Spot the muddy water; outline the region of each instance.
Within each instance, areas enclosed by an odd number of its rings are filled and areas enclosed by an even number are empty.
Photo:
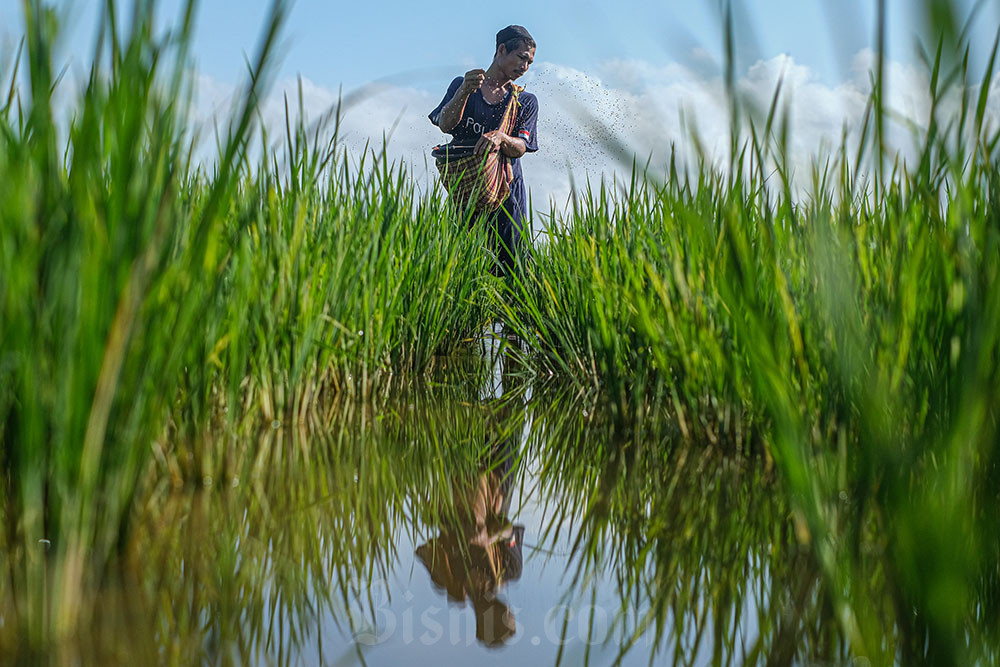
[[[497,340],[484,346],[485,372],[450,374],[422,385],[396,389],[367,406],[339,406],[301,428],[277,425],[254,439],[230,437],[221,443],[216,475],[198,490],[175,489],[166,481],[151,490],[129,550],[129,563],[121,582],[109,585],[92,630],[69,652],[103,664],[147,662],[281,665],[592,664],[705,663],[740,664],[768,657],[842,659],[842,650],[805,553],[796,544],[785,504],[760,462],[715,448],[684,445],[669,420],[654,410],[638,422],[617,420],[594,399],[565,388],[534,386],[510,371],[508,350]]]

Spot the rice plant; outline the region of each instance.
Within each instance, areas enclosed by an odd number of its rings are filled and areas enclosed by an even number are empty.
[[[761,542],[780,545],[766,577],[803,566],[790,605],[796,612],[770,626],[746,659],[867,656],[878,663],[961,664],[996,661],[1000,536],[996,520],[1000,302],[996,282],[1000,261],[1000,133],[987,112],[998,45],[981,80],[969,82],[968,48],[951,2],[926,0],[927,11],[943,29],[926,52],[932,103],[915,164],[892,160],[887,148],[881,27],[873,89],[859,144],[816,164],[807,197],[795,191],[778,91],[767,113],[745,113],[733,79],[732,16],[724,15],[733,128],[728,165],[671,160],[664,175],[635,170],[629,181],[589,188],[520,272],[499,280],[490,275],[481,230],[458,217],[441,193],[419,194],[408,171],[376,148],[352,164],[338,142],[338,108],[312,126],[289,112],[282,154],[256,124],[287,6],[274,3],[233,115],[220,123],[218,156],[199,166],[187,109],[193,2],[170,32],[153,30],[154,3],[136,2],[127,28],[109,2],[90,75],[66,121],[54,110],[56,14],[38,2],[25,3],[24,92],[17,85],[19,59],[0,118],[0,516],[0,615],[19,656],[50,655],[62,640],[85,631],[137,539],[167,555],[176,544],[158,541],[149,524],[219,502],[218,489],[173,506],[168,489],[208,487],[249,468],[258,476],[290,470],[330,473],[311,480],[308,492],[351,485],[355,467],[399,508],[402,483],[385,467],[368,468],[363,444],[328,449],[283,439],[245,440],[259,428],[315,421],[317,411],[365,406],[434,367],[462,363],[456,353],[492,319],[499,319],[525,343],[516,356],[557,412],[537,418],[548,445],[536,445],[565,512],[587,518],[576,535],[583,573],[608,561],[624,564],[623,587],[653,604],[645,623],[662,633],[669,618],[705,629],[685,604],[699,604],[700,564],[718,581],[712,604],[726,608],[746,591],[723,561],[736,552],[766,559]],[[399,438],[432,437],[435,447],[410,449],[421,472],[465,471],[469,433],[428,407],[425,414],[401,417]],[[351,487],[328,530],[355,508],[360,533],[341,574],[378,561],[366,545],[385,546],[383,498]],[[673,473],[681,454],[714,464],[731,456],[746,464],[750,481],[732,494]],[[201,611],[232,619],[214,601],[160,607],[163,634],[197,635]],[[773,472],[788,505],[762,503],[771,525],[745,532],[739,522],[757,487],[770,488]],[[611,406],[601,422],[573,422],[579,410],[560,411],[559,382]],[[671,555],[686,533],[678,520],[702,511],[712,520],[690,561]],[[220,565],[233,586],[260,584],[229,550]],[[293,535],[277,546],[289,557],[317,551],[317,535]],[[671,427],[642,438],[649,414],[669,414]],[[525,426],[521,406],[511,403],[502,423],[513,431]],[[942,100],[959,90],[959,116],[946,116]],[[198,655],[199,647],[169,645],[177,660]],[[247,527],[225,524],[225,538],[245,540]],[[299,620],[293,607],[254,617]],[[434,417],[456,427],[441,434],[422,421]],[[372,449],[389,466],[398,449]],[[236,626],[211,630],[242,642]],[[694,585],[673,589],[677,572]],[[703,467],[720,484],[730,476]],[[302,581],[277,582],[289,593]],[[715,654],[733,659],[735,644]]]
[[[193,158],[198,139],[189,126],[190,71],[188,55],[194,4],[186,3],[181,25],[159,37],[153,26],[153,3],[134,5],[130,28],[121,28],[114,4],[108,4],[88,83],[65,121],[53,108],[52,50],[58,34],[57,14],[40,3],[26,4],[28,97],[14,83],[0,119],[2,196],[0,335],[5,344],[0,376],[4,566],[11,575],[6,599],[30,646],[42,647],[86,621],[96,591],[129,533],[137,483],[153,457],[172,461],[185,483],[198,483],[218,465],[214,449],[202,445],[199,434],[213,420],[238,425],[257,418],[299,420],[321,394],[364,393],[398,369],[422,370],[467,338],[484,320],[485,255],[441,199],[418,198],[405,170],[373,151],[371,169],[350,170],[334,130],[330,141],[307,137],[304,120],[289,126],[286,164],[268,151],[255,166],[250,157],[258,105],[266,90],[275,43],[288,7],[274,3],[238,105],[223,127],[216,161],[200,166]]]
[[[803,522],[802,534],[832,594],[831,605],[854,654],[884,661],[963,663],[993,655],[998,532],[991,508],[995,503],[998,356],[996,279],[1000,250],[996,211],[1000,130],[985,120],[997,50],[995,44],[984,77],[975,87],[968,83],[967,58],[948,67],[940,49],[930,62],[932,110],[916,166],[887,162],[878,78],[857,155],[846,148],[814,168],[812,189],[806,197],[795,196],[776,98],[766,119],[744,118],[745,143],[734,130],[730,168],[719,170],[704,159],[688,171],[671,161],[665,178],[637,171],[625,184],[588,190],[565,227],[550,230],[550,241],[509,290],[504,316],[531,345],[530,362],[605,391],[626,417],[648,401],[671,404],[686,436],[744,452],[747,442],[774,462]],[[964,103],[957,119],[941,115],[944,81],[960,82]],[[884,572],[884,595],[895,604],[889,615],[865,586],[876,571]],[[879,535],[874,549],[861,548],[875,531]]]

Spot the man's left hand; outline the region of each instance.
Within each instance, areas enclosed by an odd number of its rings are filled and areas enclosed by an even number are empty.
[[[477,143],[474,150],[475,155],[480,156],[485,154],[499,151],[503,147],[504,140],[508,138],[507,135],[499,130],[494,130],[483,134]]]

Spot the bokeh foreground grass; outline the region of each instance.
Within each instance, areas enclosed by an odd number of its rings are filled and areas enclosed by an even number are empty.
[[[816,172],[810,197],[794,197],[776,106],[734,150],[731,169],[671,169],[662,181],[637,172],[626,188],[591,191],[517,275],[504,283],[490,276],[481,241],[438,195],[419,195],[406,171],[373,154],[369,165],[351,166],[337,146],[335,126],[327,135],[289,124],[285,153],[249,158],[254,122],[286,7],[275,3],[244,89],[210,170],[196,165],[186,105],[191,8],[175,31],[154,39],[152,6],[137,2],[132,27],[124,31],[106,14],[105,47],[76,106],[65,144],[51,110],[53,14],[28,2],[25,57],[31,90],[24,100],[13,85],[0,118],[0,441],[0,513],[4,523],[0,610],[28,648],[40,651],[88,621],[94,592],[120,560],[152,462],[189,483],[211,476],[227,454],[199,439],[213,421],[237,431],[257,419],[298,420],[324,396],[367,396],[389,375],[420,371],[499,316],[526,341],[525,368],[601,389],[624,430],[649,406],[668,406],[686,440],[704,447],[761,453],[773,462],[825,588],[824,598],[854,656],[944,664],[995,660],[1000,603],[997,440],[1000,235],[998,136],[984,113],[993,70],[966,92],[961,119],[931,119],[917,165],[883,164],[880,85],[876,85],[868,118],[871,132],[854,156],[844,148]],[[939,57],[933,64],[932,98],[939,98]]]
[[[483,325],[485,259],[475,240],[438,199],[418,199],[405,171],[383,162],[353,173],[335,141],[307,136],[304,126],[290,127],[284,165],[271,153],[252,165],[248,156],[252,128],[286,7],[275,3],[238,106],[221,138],[218,159],[208,171],[192,160],[196,140],[187,125],[188,46],[194,5],[188,5],[187,21],[161,39],[153,39],[151,3],[135,3],[132,27],[121,37],[108,9],[104,34],[109,63],[95,62],[88,84],[74,110],[67,143],[60,146],[52,105],[54,13],[26,2],[29,99],[22,99],[14,85],[0,119],[0,253],[3,269],[0,273],[0,421],[5,561],[14,583],[0,585],[28,645],[38,646],[74,628],[127,532],[138,481],[153,457],[171,458],[187,479],[202,479],[216,464],[196,440],[201,428],[218,418],[236,424],[250,413],[271,420],[299,416],[322,392],[365,395],[387,369],[422,368]]]

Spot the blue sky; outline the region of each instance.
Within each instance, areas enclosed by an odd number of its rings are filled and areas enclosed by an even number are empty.
[[[281,74],[285,79],[300,74],[325,87],[350,89],[386,76],[428,89],[443,87],[452,72],[469,66],[489,64],[496,30],[511,22],[527,26],[540,46],[535,59],[590,71],[613,59],[638,59],[657,66],[672,62],[707,65],[706,54],[717,60],[722,52],[718,0],[681,0],[597,2],[591,0],[484,3],[424,3],[396,0],[328,2],[297,0],[286,28]],[[787,53],[828,84],[841,80],[853,54],[872,43],[875,0],[742,0],[737,18],[741,66],[747,68],[756,61]],[[240,2],[201,1],[197,27],[195,55],[201,72],[223,81],[236,81],[242,73],[244,53],[252,52],[269,5],[268,0],[244,0]],[[922,0],[889,0],[890,57],[901,62],[914,61],[913,34],[921,19]],[[87,62],[99,1],[63,2],[69,34],[66,56],[77,62]],[[988,53],[996,26],[1000,25],[1000,0],[987,0],[976,24],[976,54],[981,61]],[[19,34],[21,1],[0,0],[0,33],[13,40]],[[179,0],[160,1],[164,19],[178,15]],[[961,1],[967,10],[974,0]]]
[[[314,120],[337,103],[341,85],[345,92],[379,81],[344,114],[340,144],[356,156],[390,132],[389,157],[405,163],[432,188],[435,174],[427,162],[428,148],[447,139],[426,120],[452,78],[469,68],[489,66],[496,30],[512,22],[528,27],[538,44],[534,67],[520,82],[539,97],[539,152],[523,158],[523,168],[537,211],[566,204],[572,183],[629,171],[632,162],[610,146],[625,146],[643,162],[651,155],[654,166],[676,145],[680,151],[692,148],[690,121],[695,119],[701,143],[713,154],[728,145],[729,124],[720,70],[722,39],[718,0],[596,1],[592,0],[485,3],[418,3],[397,1],[326,2],[299,0],[293,4],[282,42],[280,67],[273,92],[263,105],[264,123],[275,125],[270,137],[284,134],[284,94],[295,100],[297,75],[304,83],[304,112]],[[766,109],[779,81],[791,128],[793,164],[805,175],[812,159],[828,154],[843,132],[860,126],[870,89],[875,0],[735,0],[739,89]],[[269,5],[269,0],[201,1],[193,51],[197,73],[195,116],[208,127],[225,112],[245,74],[245,54],[253,54]],[[929,111],[927,73],[916,56],[915,39],[927,0],[888,0],[887,101],[897,116],[925,126]],[[71,65],[69,81],[82,79],[89,63],[100,2],[96,0],[61,1],[66,35],[60,60]],[[973,80],[988,57],[1000,20],[1000,0],[984,0],[973,29]],[[20,0],[0,0],[0,73],[7,71],[21,31]],[[177,21],[181,0],[160,0],[161,25]],[[987,114],[1000,124],[1000,78],[994,80]],[[914,142],[904,122],[895,136],[901,152]],[[583,108],[601,123],[581,122],[578,111]],[[958,109],[940,105],[937,112],[954,115]],[[959,0],[966,13],[976,0]]]

